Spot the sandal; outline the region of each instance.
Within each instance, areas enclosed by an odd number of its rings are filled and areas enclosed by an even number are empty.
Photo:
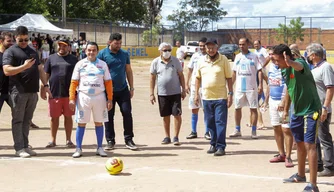
[[[52,148],[56,146],[56,144],[52,142],[49,142],[47,146],[45,147],[48,148]]]

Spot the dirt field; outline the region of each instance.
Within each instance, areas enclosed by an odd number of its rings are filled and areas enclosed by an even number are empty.
[[[124,168],[123,173],[117,176],[110,176],[103,167],[107,158],[95,156],[96,140],[93,123],[88,124],[83,143],[83,157],[75,160],[71,156],[75,150],[65,148],[65,133],[62,125],[58,133],[57,147],[52,149],[45,149],[50,137],[48,110],[47,102],[40,98],[33,121],[42,128],[30,130],[30,143],[39,155],[29,159],[22,159],[14,157],[14,153],[10,122],[11,118],[8,106],[4,105],[0,120],[0,180],[1,192],[45,192],[73,191],[96,192],[146,192],[150,191],[165,192],[169,191],[178,192],[184,191],[191,192],[197,192],[213,191],[222,192],[226,191],[233,192],[246,191],[253,192],[258,191],[269,192],[273,191],[288,192],[302,191],[306,184],[283,184],[282,179],[288,177],[297,171],[297,166],[289,169],[285,168],[284,163],[270,164],[269,161],[277,152],[272,128],[258,131],[260,138],[256,140],[250,140],[250,128],[244,126],[249,118],[249,110],[245,108],[243,112],[242,129],[243,137],[236,139],[227,139],[226,156],[216,157],[205,153],[209,146],[209,142],[203,138],[204,132],[203,113],[199,113],[198,132],[200,138],[189,140],[185,138],[191,132],[191,112],[188,108],[188,97],[183,103],[183,122],[180,135],[181,146],[159,144],[164,137],[162,124],[157,105],[152,106],[149,101],[149,67],[151,60],[145,59],[133,59],[132,63],[135,79],[135,95],[132,101],[135,137],[134,141],[141,148],[137,151],[131,151],[125,148],[122,133],[122,120],[118,105],[115,119],[116,135],[116,149],[108,153],[109,157],[120,157],[124,162]],[[334,177],[328,178],[319,178],[319,191],[334,191]],[[227,135],[234,130],[234,110],[233,106],[229,109]],[[264,113],[265,125],[269,126],[269,115]],[[292,157],[296,163],[296,150]],[[75,128],[72,137],[75,142]]]

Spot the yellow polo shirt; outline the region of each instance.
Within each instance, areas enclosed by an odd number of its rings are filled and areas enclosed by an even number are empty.
[[[227,94],[226,79],[228,78],[232,78],[232,72],[228,59],[223,55],[219,54],[219,58],[215,61],[211,62],[208,55],[204,57],[201,58],[198,62],[198,69],[196,78],[201,79],[202,97],[202,99],[207,100],[212,100],[227,99]]]

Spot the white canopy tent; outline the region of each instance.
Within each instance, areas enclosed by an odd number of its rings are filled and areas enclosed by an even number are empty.
[[[43,15],[37,14],[32,14],[28,13],[26,14],[20,18],[12,22],[6,24],[0,25],[0,31],[13,31],[19,26],[25,26],[28,28],[29,32],[35,32],[49,34],[69,35],[73,35],[73,30],[71,29],[63,29],[56,26],[49,22]]]

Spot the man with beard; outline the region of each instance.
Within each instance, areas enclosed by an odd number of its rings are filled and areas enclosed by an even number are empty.
[[[116,103],[119,105],[123,118],[124,138],[126,147],[131,150],[135,150],[138,148],[133,141],[134,134],[133,131],[133,124],[132,111],[131,100],[134,94],[133,74],[132,69],[130,63],[130,59],[129,54],[125,50],[121,49],[122,41],[122,35],[119,33],[115,33],[110,35],[109,42],[109,46],[98,53],[97,58],[98,58],[106,62],[109,68],[113,84],[113,107]],[[114,124],[115,106],[108,113],[109,121],[105,123],[105,132],[106,136],[107,144],[106,150],[110,150],[114,148],[115,144],[115,135]]]
[[[72,115],[74,115],[74,111],[70,110],[69,105],[69,89],[71,81],[71,77],[75,66],[78,61],[76,56],[72,55],[68,50],[70,43],[67,39],[62,39],[57,41],[58,45],[58,49],[57,53],[52,54],[46,62],[44,66],[44,70],[46,74],[47,79],[50,84],[51,96],[50,94],[48,99],[49,107],[49,115],[51,118],[50,129],[51,127],[51,141],[47,144],[47,148],[56,146],[56,139],[57,133],[59,126],[59,117],[64,114],[64,124],[66,136],[66,147],[75,147],[71,140],[71,136],[73,125]]]
[[[6,50],[3,56],[3,69],[5,75],[9,76],[9,99],[12,112],[12,131],[14,143],[14,148],[18,157],[25,158],[37,155],[34,151],[28,148],[28,143],[29,127],[38,99],[37,93],[39,90],[39,79],[41,80],[46,91],[51,94],[46,80],[42,65],[40,65],[39,59],[37,53],[33,49],[28,46],[29,37],[28,36],[28,29],[24,26],[20,26],[15,29],[16,44]]]

